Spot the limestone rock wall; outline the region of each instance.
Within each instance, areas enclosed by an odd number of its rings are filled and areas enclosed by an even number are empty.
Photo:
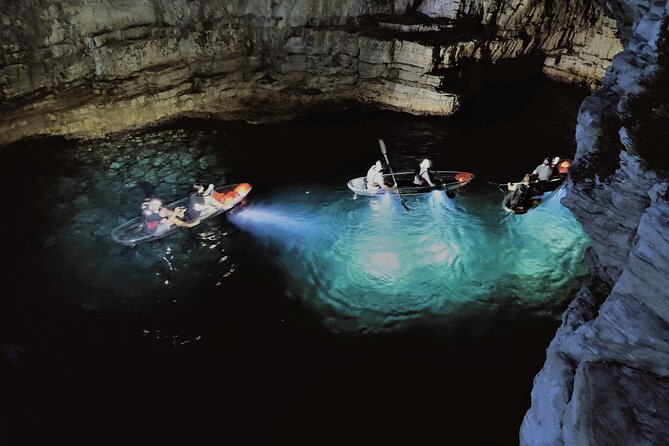
[[[576,161],[570,170],[570,187],[564,202],[574,213],[592,240],[590,256],[593,274],[563,316],[563,322],[548,350],[546,363],[535,379],[531,405],[521,429],[521,445],[669,445],[669,178],[666,143],[668,137],[669,97],[666,93],[669,84],[668,5],[662,1],[616,0],[606,4],[622,25],[625,50],[614,58],[600,89],[584,101],[580,109],[576,135],[578,146]]]
[[[477,0],[473,1],[357,0],[25,0],[19,1],[0,1],[0,144],[34,134],[98,135],[184,114],[253,120],[291,116],[321,102],[360,102],[414,113],[449,115],[487,80],[496,68],[521,60],[539,60],[524,70],[545,68],[546,75],[568,82],[596,85],[619,45],[611,23],[597,4],[571,0]]]

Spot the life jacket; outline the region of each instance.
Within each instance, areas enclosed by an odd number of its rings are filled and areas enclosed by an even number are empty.
[[[155,233],[162,219],[159,212],[148,210],[150,209],[144,209],[140,217],[144,230],[149,234]]]

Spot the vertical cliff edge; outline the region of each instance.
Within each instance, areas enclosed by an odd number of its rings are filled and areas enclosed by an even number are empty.
[[[607,0],[606,7],[619,22],[625,50],[615,57],[600,89],[584,101],[579,112],[576,136],[578,145],[577,159],[570,172],[570,189],[564,201],[584,227],[592,242],[590,257],[593,274],[563,315],[562,324],[548,349],[546,364],[535,379],[531,406],[521,428],[521,445],[669,445],[669,212],[667,146],[669,109],[668,46],[668,4],[662,1]]]

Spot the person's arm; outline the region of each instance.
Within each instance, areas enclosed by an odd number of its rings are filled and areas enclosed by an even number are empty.
[[[186,209],[185,207],[177,207],[174,211],[167,208],[161,208],[159,215],[162,217],[167,218],[175,216],[179,218],[181,218],[185,215]]]
[[[170,209],[166,208],[161,208],[159,212],[159,215],[164,218],[167,218],[172,216],[175,212]]]
[[[203,192],[203,195],[206,196],[210,195],[213,192],[214,188],[214,184],[209,184],[208,188]]]
[[[509,182],[508,184],[507,182],[507,187],[509,191],[514,191],[516,189],[517,183],[513,183]]]

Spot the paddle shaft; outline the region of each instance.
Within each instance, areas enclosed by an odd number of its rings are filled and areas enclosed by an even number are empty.
[[[409,211],[409,208],[406,203],[402,195],[399,187],[396,180],[390,163],[387,154],[387,150],[384,141],[381,139],[379,139],[379,145],[387,165],[388,165],[393,181],[398,193],[398,195],[402,204],[407,211]]]

